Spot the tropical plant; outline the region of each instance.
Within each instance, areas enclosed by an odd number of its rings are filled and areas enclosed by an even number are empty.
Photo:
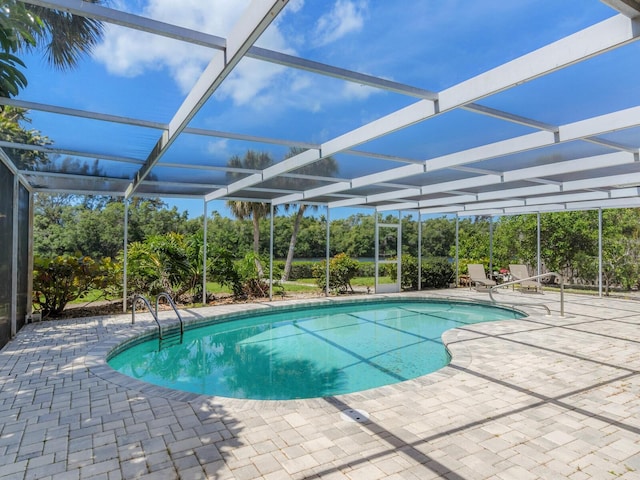
[[[0,111],[0,140],[18,144],[40,146],[52,143],[46,136],[42,136],[40,132],[34,129],[27,129],[24,125],[32,122],[27,116],[27,111],[23,109],[9,106],[4,106]],[[37,165],[44,165],[48,162],[47,154],[41,151],[35,150],[20,149],[5,147],[4,149],[16,166],[20,169],[27,169],[32,168]]]
[[[176,300],[201,282],[202,276],[198,263],[202,264],[200,254],[200,249],[197,245],[197,240],[192,238],[188,239],[183,235],[175,233],[151,236],[143,242],[134,242],[129,245],[127,258],[128,272],[128,288],[132,292],[148,295],[156,295],[162,292],[166,292]]]
[[[33,304],[42,311],[44,317],[60,314],[68,303],[77,299],[92,290],[97,289],[107,290],[115,285],[118,268],[110,259],[106,258],[98,262],[86,256],[64,255],[50,258],[35,256],[34,261],[33,288]]]
[[[90,52],[101,38],[103,29],[101,21],[71,14],[63,10],[58,10],[32,5],[27,5],[15,0],[5,0],[0,8],[0,95],[8,97],[17,95],[18,91],[27,85],[27,78],[21,70],[25,68],[24,62],[15,55],[20,51],[40,48],[44,50],[46,59],[54,68],[67,69],[75,67],[82,56]],[[99,0],[87,0],[93,3],[100,3]]]
[[[242,259],[236,262],[235,267],[242,286],[242,294],[246,297],[268,297],[270,292],[269,283],[263,277],[259,271],[257,266],[262,264],[263,259],[256,258],[254,252],[248,252]],[[283,294],[284,290],[279,282],[275,282],[273,285],[277,292]],[[274,278],[276,278],[279,272],[274,272]]]
[[[27,85],[27,79],[20,69],[25,68],[25,64],[15,55],[20,49],[26,46],[35,46],[37,42],[35,36],[40,34],[43,30],[43,23],[39,18],[31,14],[26,5],[15,0],[6,0],[0,7],[0,95],[7,97],[17,95],[20,89]]]
[[[52,67],[64,70],[76,67],[80,58],[90,53],[97,43],[101,40],[103,32],[103,25],[99,20],[72,14],[63,10],[57,10],[29,4],[26,8],[30,12],[32,17],[40,19],[42,27],[32,32],[35,39],[35,44],[28,44],[26,48],[41,48],[45,53],[45,58]],[[102,0],[83,0],[92,3],[100,4]]]
[[[263,276],[263,269],[259,260],[260,234],[260,219],[268,215],[270,211],[270,204],[262,202],[228,201],[227,205],[235,217],[239,219],[250,217],[253,223],[253,250],[255,255],[255,259],[259,274]],[[227,162],[227,166],[231,169],[236,169],[227,171],[227,177],[232,181],[240,179],[243,175],[237,172],[237,169],[250,170],[262,170],[274,164],[273,161],[267,153],[248,150],[242,160],[239,156],[235,155]]]
[[[209,279],[222,285],[230,287],[235,297],[239,297],[243,296],[242,280],[234,265],[233,256],[231,252],[227,249],[222,247],[217,247],[208,253],[208,277]]]

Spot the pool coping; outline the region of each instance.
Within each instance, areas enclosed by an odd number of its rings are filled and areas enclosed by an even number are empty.
[[[473,359],[472,350],[463,342],[470,337],[464,326],[449,329],[442,334],[443,343],[451,358],[447,365],[436,371],[408,380],[356,392],[324,397],[283,400],[257,400],[201,394],[177,390],[148,383],[120,373],[107,364],[109,357],[131,345],[157,336],[157,327],[150,314],[138,313],[135,318],[139,321],[129,329],[117,332],[100,341],[89,350],[84,358],[84,365],[88,372],[109,383],[142,394],[190,404],[197,408],[208,408],[217,403],[224,403],[225,408],[238,409],[259,409],[269,405],[294,409],[303,405],[307,407],[320,406],[333,399],[347,403],[356,398],[381,398],[427,386],[453,377],[470,365]],[[363,303],[410,300],[466,303],[477,304],[518,311],[528,318],[533,315],[520,308],[498,305],[486,301],[456,297],[407,294],[384,294],[341,297],[330,297],[296,300],[275,301],[267,303],[234,304],[221,307],[201,307],[196,314],[189,310],[181,312],[185,330],[247,316],[254,312],[270,310],[286,311],[319,306],[329,303]],[[522,319],[502,319],[481,323],[502,324],[506,322],[517,322]],[[174,326],[180,325],[175,321]]]

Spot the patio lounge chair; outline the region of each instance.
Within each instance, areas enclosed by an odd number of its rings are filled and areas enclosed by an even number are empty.
[[[513,277],[514,281],[517,280],[525,279],[531,276],[528,272],[528,270],[526,266],[522,264],[510,264],[509,267],[510,272]],[[524,280],[519,283],[521,291],[529,291],[533,290],[537,292],[542,292],[541,284],[537,281],[531,280]]]
[[[489,279],[485,273],[484,266],[481,264],[469,264],[467,265],[470,282],[470,286],[475,286],[477,291],[480,287],[485,288],[485,289],[496,285],[496,281]]]

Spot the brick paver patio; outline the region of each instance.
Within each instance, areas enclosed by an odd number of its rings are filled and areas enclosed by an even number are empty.
[[[132,328],[130,315],[37,323],[26,326],[0,353],[0,479],[265,479],[349,479],[353,480],[445,478],[454,479],[574,479],[640,478],[640,301],[567,295],[566,317],[558,317],[558,294],[524,295],[511,292],[500,294],[501,301],[546,301],[555,312],[548,318],[540,309],[526,308],[530,318],[480,324],[446,332],[444,338],[454,358],[451,364],[440,371],[407,382],[358,393],[322,399],[260,402],[182,394],[143,384],[113,372],[104,363],[104,353],[121,340],[153,326],[147,315],[140,315]],[[216,313],[270,307],[260,304],[198,309],[188,313],[193,320]],[[487,298],[487,294],[460,289],[422,294]],[[350,408],[368,414],[370,420],[356,423],[341,413]]]

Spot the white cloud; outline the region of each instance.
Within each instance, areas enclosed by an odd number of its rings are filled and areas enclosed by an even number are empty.
[[[116,26],[109,26],[106,31],[103,43],[95,49],[95,56],[111,74],[132,77],[151,71],[167,71],[184,93],[188,92],[215,54],[213,50]],[[213,0],[206,2],[199,0],[148,0],[138,13],[156,20],[210,33],[225,38],[248,4],[250,0]],[[234,71],[221,93],[240,103],[246,102],[269,85],[272,78],[283,69],[262,62],[244,61]],[[285,41],[278,28],[278,18],[263,35],[258,43],[264,47],[289,53]],[[301,8],[304,0],[295,0],[291,11]]]
[[[304,0],[290,0],[288,3],[286,8],[292,13],[295,13],[301,10],[304,5]]]
[[[235,68],[233,72],[221,86],[218,92],[224,97],[231,97],[236,105],[244,105],[251,102],[261,93],[273,86],[274,79],[286,69],[281,66],[251,59],[243,59],[241,63]]]
[[[208,142],[207,147],[207,152],[211,154],[217,155],[219,157],[230,157],[229,143],[229,139],[221,139],[217,140]]]
[[[379,90],[350,83],[327,89],[324,80],[313,75],[255,59],[244,58],[216,92],[217,99],[229,99],[236,105],[258,111],[290,109],[315,113],[345,101],[365,99]],[[95,50],[96,58],[114,75],[133,77],[150,72],[167,72],[184,94],[190,90],[214,54],[213,50],[116,26],[109,26],[102,44]],[[204,31],[225,38],[250,0],[212,0],[206,3],[199,0],[139,0],[127,5],[131,12],[169,23]],[[338,0],[327,14],[320,18],[317,29],[312,35],[321,42],[328,42],[362,28],[366,6],[363,1]],[[290,46],[292,39],[285,37],[279,25],[283,17],[301,10],[305,5],[303,0],[291,0],[284,11],[261,36],[258,44],[263,47],[290,54],[296,54]]]
[[[337,0],[332,10],[319,19],[316,26],[316,43],[320,46],[326,45],[335,41],[350,33],[362,30],[367,6],[365,1]]]

